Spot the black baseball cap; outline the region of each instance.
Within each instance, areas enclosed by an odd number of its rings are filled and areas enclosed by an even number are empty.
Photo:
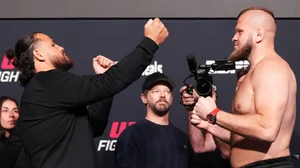
[[[145,90],[149,90],[156,85],[161,84],[165,85],[170,88],[171,92],[175,86],[174,82],[171,80],[165,75],[159,72],[155,72],[155,73],[150,74],[152,75],[147,76],[142,86],[142,91],[145,92]]]

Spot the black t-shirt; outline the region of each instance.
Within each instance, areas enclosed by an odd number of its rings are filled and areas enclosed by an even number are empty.
[[[99,168],[96,148],[94,142],[94,138],[86,106],[108,98],[120,92],[140,77],[142,73],[151,62],[155,52],[158,48],[155,42],[148,38],[144,38],[142,42],[129,54],[109,69],[103,74],[98,75],[78,76],[63,70],[52,70],[45,72],[40,72],[33,77],[28,84],[22,96],[20,106],[20,116],[13,136],[20,136],[20,141],[24,146],[25,151],[29,158],[33,168]]]
[[[158,125],[145,119],[140,121],[135,124],[128,127],[123,131],[117,141],[116,148],[116,153],[115,163],[117,168],[183,168],[187,168],[192,166],[193,152],[187,135],[182,131],[171,124],[167,125]]]

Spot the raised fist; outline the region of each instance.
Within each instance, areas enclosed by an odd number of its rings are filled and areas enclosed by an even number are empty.
[[[93,58],[93,68],[96,74],[101,74],[107,71],[111,66],[115,64],[116,63],[111,60],[103,56],[99,55],[100,56],[95,56],[97,57]]]
[[[151,39],[158,45],[159,45],[164,42],[167,37],[168,37],[169,33],[167,29],[163,23],[161,22],[159,18],[155,18],[153,21],[153,19],[149,19],[147,23],[146,23],[144,27],[144,31],[145,37],[147,37]]]

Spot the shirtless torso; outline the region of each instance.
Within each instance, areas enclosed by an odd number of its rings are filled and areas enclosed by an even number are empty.
[[[278,56],[270,58],[266,58],[257,64],[256,67],[251,67],[248,73],[239,79],[236,90],[236,94],[232,106],[232,114],[242,114],[257,113],[257,109],[255,101],[256,95],[257,94],[254,89],[254,87],[259,87],[266,88],[272,86],[253,86],[256,85],[260,85],[258,81],[258,83],[253,82],[253,78],[258,79],[264,77],[260,71],[265,68],[261,68],[262,66],[274,68],[274,65],[276,65],[277,70],[274,70],[275,73],[279,71],[285,75],[284,79],[281,80],[286,80],[288,84],[288,88],[278,88],[273,92],[282,92],[282,95],[288,97],[283,111],[282,113],[282,122],[279,126],[279,130],[278,135],[273,143],[255,139],[247,138],[243,137],[231,132],[231,154],[230,158],[232,167],[240,167],[247,164],[258,161],[268,159],[281,157],[290,155],[289,147],[290,141],[294,126],[295,121],[296,109],[296,92],[297,86],[295,76],[293,72],[290,68],[288,64],[281,58]],[[271,99],[269,95],[258,94],[260,96],[264,95],[264,98],[260,98],[260,100]],[[269,112],[275,115],[281,115],[281,114],[275,114],[278,112]],[[268,113],[267,111],[262,113]],[[270,105],[270,102],[267,103]],[[281,77],[283,76],[279,75]]]
[[[219,108],[212,97],[206,97],[206,98],[194,96],[197,100],[191,116],[191,123],[201,129],[205,129],[215,137],[219,149],[225,154],[230,153],[229,156],[233,168],[259,164],[254,162],[259,162],[265,166],[273,167],[279,163],[286,167],[292,167],[292,165],[286,156],[290,155],[289,147],[292,134],[294,127],[296,115],[296,104],[297,82],[294,74],[287,62],[276,53],[274,43],[277,27],[274,15],[272,11],[266,8],[257,6],[248,8],[240,12],[232,41],[234,42],[234,49],[228,59],[232,61],[248,60],[250,64],[250,68],[246,75],[242,76],[237,83],[236,94],[232,103],[232,112],[227,112]],[[221,143],[225,143],[230,145],[230,152],[220,146]],[[275,158],[281,158],[280,160]]]

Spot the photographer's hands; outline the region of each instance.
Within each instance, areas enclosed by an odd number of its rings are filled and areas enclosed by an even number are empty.
[[[195,104],[197,103],[197,99],[200,97],[194,90],[192,86],[184,86],[180,89],[181,97],[181,103],[185,106],[187,110],[190,115],[190,119],[189,119],[191,124],[200,129],[204,129],[207,130],[207,129],[210,124],[206,121],[200,118],[197,114],[193,112],[194,110]]]
[[[191,86],[184,86],[180,89],[181,97],[181,104],[183,104],[190,113],[194,108],[196,102],[197,102],[195,98],[193,96],[193,87]]]

